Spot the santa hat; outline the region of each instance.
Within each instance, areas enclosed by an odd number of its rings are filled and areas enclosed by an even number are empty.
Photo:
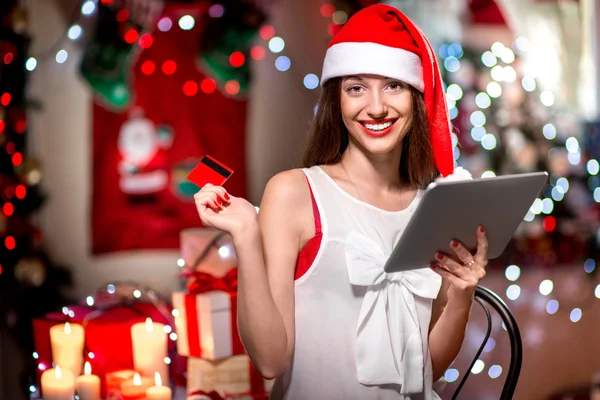
[[[444,90],[436,57],[431,45],[422,32],[412,21],[396,8],[381,3],[363,9],[355,14],[336,35],[330,43],[325,57],[321,81],[321,85],[331,78],[359,74],[374,74],[397,79],[409,84],[424,94],[424,100],[430,128],[430,137],[436,167],[444,178],[454,172],[454,162],[450,123]]]

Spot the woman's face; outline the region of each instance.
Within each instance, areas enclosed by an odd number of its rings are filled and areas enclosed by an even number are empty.
[[[407,84],[399,80],[375,75],[368,75],[349,76],[344,78],[341,85],[341,110],[343,122],[347,128],[352,139],[370,152],[376,154],[388,153],[398,147],[411,125],[413,111],[411,90]]]

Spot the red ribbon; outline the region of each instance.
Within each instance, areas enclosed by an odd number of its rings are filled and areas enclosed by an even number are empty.
[[[238,284],[238,268],[233,268],[228,271],[226,275],[220,278],[204,272],[195,271],[189,272],[184,274],[184,277],[192,278],[192,279],[187,288],[190,294],[199,294],[215,290],[221,290],[229,293],[233,293],[237,292]]]
[[[198,315],[198,311],[196,305],[196,295],[216,290],[224,291],[230,294],[231,298],[231,322],[232,330],[231,334],[232,338],[232,354],[243,354],[245,351],[237,330],[237,306],[238,268],[233,268],[227,272],[225,276],[219,278],[203,272],[194,271],[183,275],[192,279],[188,286],[188,294],[184,295],[185,303],[185,311],[187,323],[188,337],[189,355],[195,357],[202,357],[201,341],[199,328]]]

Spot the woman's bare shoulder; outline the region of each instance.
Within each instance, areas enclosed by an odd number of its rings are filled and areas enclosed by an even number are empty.
[[[267,184],[263,196],[259,216],[259,220],[262,224],[277,225],[283,224],[288,231],[295,232],[300,243],[304,242],[306,238],[312,236],[314,229],[312,221],[312,207],[310,197],[310,190],[304,173],[299,169],[294,169],[281,172],[272,177]]]

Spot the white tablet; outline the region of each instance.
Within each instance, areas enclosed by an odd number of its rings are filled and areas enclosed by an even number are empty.
[[[462,181],[435,182],[429,185],[408,224],[398,241],[385,266],[385,272],[394,272],[425,268],[435,261],[435,253],[439,251],[449,255],[455,255],[449,242],[454,239],[462,243],[474,253],[477,247],[476,230],[480,224],[485,228],[488,240],[488,259],[496,258],[501,255],[548,179],[547,172],[537,172]]]

